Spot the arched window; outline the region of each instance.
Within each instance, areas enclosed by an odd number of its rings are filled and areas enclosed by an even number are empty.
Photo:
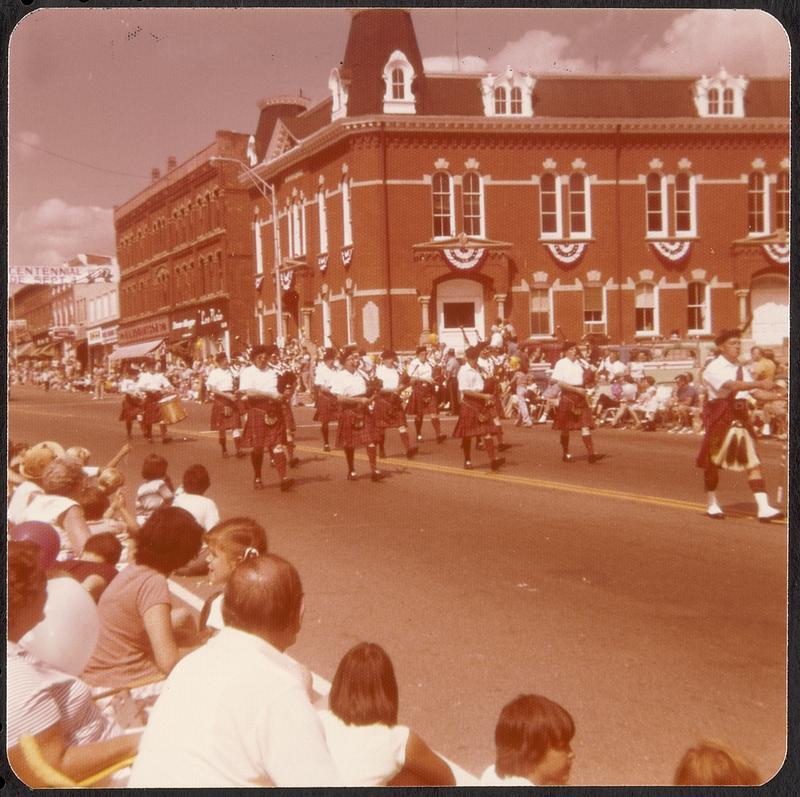
[[[516,86],[511,89],[510,102],[510,113],[516,115],[521,115],[523,110],[522,99],[522,92],[521,88]]]
[[[681,172],[676,175],[674,188],[675,196],[675,229],[676,235],[695,235],[696,228],[694,182],[693,176],[687,172]]]
[[[667,231],[666,216],[666,182],[664,176],[658,173],[652,172],[646,177],[646,227],[648,235],[665,235]]]
[[[712,88],[708,90],[708,115],[718,115],[720,111],[719,92],[718,88]]]
[[[571,238],[585,238],[590,236],[588,182],[587,176],[581,172],[574,172],[569,179],[569,232]]]
[[[318,213],[319,235],[319,252],[323,254],[328,252],[328,239],[327,218],[325,192],[324,189],[320,189],[318,196]]]
[[[753,234],[763,234],[768,233],[767,184],[766,178],[763,172],[752,172],[748,178],[748,233]]]
[[[462,187],[462,198],[464,231],[468,236],[485,237],[483,203],[481,177],[475,172],[468,172],[463,176]]]
[[[645,334],[649,333],[654,334],[657,332],[656,323],[656,294],[654,285],[651,283],[638,283],[635,287],[635,330],[636,334]]]
[[[710,316],[708,302],[708,287],[706,283],[698,281],[688,283],[687,290],[688,294],[687,299],[687,325],[689,334],[697,334],[709,332],[710,322]]]
[[[348,180],[343,180],[341,188],[342,192],[343,214],[343,246],[349,246],[353,244],[351,213],[351,199],[350,184]]]
[[[391,75],[392,99],[399,100],[405,99],[405,78],[403,69],[397,67],[392,70]]]
[[[555,174],[549,172],[542,175],[540,182],[540,221],[542,237],[557,238],[561,237],[561,197],[559,180]]]
[[[776,199],[776,229],[782,229],[788,233],[790,220],[790,191],[789,174],[788,170],[782,170],[777,174]]]
[[[722,113],[725,115],[734,115],[734,92],[732,88],[725,88],[723,92],[723,102]]]
[[[502,115],[506,114],[506,102],[507,96],[505,87],[496,87],[494,91],[494,97],[495,115]]]
[[[434,238],[448,238],[454,236],[453,206],[452,195],[452,179],[448,173],[440,171],[433,174],[432,187],[433,213],[433,232]]]

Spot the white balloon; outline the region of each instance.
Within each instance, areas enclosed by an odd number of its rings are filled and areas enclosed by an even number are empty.
[[[81,674],[95,649],[100,627],[98,612],[93,599],[78,581],[69,577],[60,577],[47,581],[47,599],[44,610],[45,619],[28,632],[20,641],[21,645],[50,667],[77,677]]]

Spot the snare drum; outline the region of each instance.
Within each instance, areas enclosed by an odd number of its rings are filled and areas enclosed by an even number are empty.
[[[170,425],[180,422],[186,418],[187,414],[181,402],[180,398],[176,395],[169,395],[159,400],[158,404],[161,421],[165,424]]]

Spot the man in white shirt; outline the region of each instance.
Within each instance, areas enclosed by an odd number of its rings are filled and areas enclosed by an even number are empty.
[[[175,788],[259,786],[316,787],[340,785],[340,778],[328,751],[321,723],[312,704],[310,672],[283,653],[295,642],[304,616],[302,586],[295,567],[281,557],[267,554],[246,559],[237,566],[226,585],[222,607],[225,627],[205,645],[182,659],[172,670],[151,713],[129,781],[131,787],[171,787]]]
[[[379,393],[375,396],[375,420],[379,437],[378,443],[380,456],[385,457],[385,436],[387,428],[397,428],[408,459],[412,459],[417,452],[417,448],[411,446],[408,432],[405,412],[399,395],[402,388],[401,383],[401,373],[397,365],[397,353],[390,349],[385,349],[381,355],[381,363],[376,367],[375,375],[381,385]]]
[[[409,365],[407,371],[412,387],[412,394],[406,409],[408,413],[414,415],[417,441],[422,441],[422,429],[423,419],[426,414],[431,416],[431,422],[434,428],[437,443],[442,443],[447,438],[441,431],[438,405],[436,399],[432,365],[428,361],[428,354],[426,346],[419,346],[416,351],[416,356]]]
[[[254,489],[259,490],[263,489],[261,475],[265,447],[269,448],[273,464],[279,474],[281,490],[287,490],[293,486],[295,480],[287,478],[286,437],[285,417],[281,407],[282,397],[278,390],[278,375],[276,371],[268,367],[269,359],[278,348],[274,346],[256,345],[251,352],[251,359],[253,364],[243,369],[240,375],[240,390],[247,397],[248,405],[247,420],[242,438],[242,446],[252,448],[251,459],[254,475]]]
[[[600,370],[605,371],[609,382],[613,382],[615,379],[623,377],[627,373],[628,367],[620,360],[618,351],[612,350],[603,361]]]
[[[167,426],[161,419],[159,404],[160,399],[166,394],[173,392],[174,388],[162,372],[156,371],[154,358],[146,358],[136,384],[136,390],[145,396],[144,401],[142,425],[145,438],[152,443],[152,425],[158,421],[163,444],[170,441],[167,432]]]
[[[316,391],[316,409],[312,420],[320,422],[324,451],[330,451],[329,436],[329,425],[332,420],[338,420],[338,406],[336,400],[331,391],[334,377],[338,370],[335,366],[336,352],[334,348],[326,348],[323,353],[322,361],[317,364],[314,375],[314,384]]]
[[[757,516],[760,523],[784,519],[784,513],[769,504],[765,485],[755,444],[755,435],[750,422],[747,400],[751,389],[769,390],[774,386],[770,379],[754,380],[748,369],[740,364],[741,346],[740,332],[736,330],[725,330],[714,339],[720,353],[704,369],[701,377],[708,396],[704,409],[705,435],[695,464],[704,469],[704,485],[707,497],[707,518],[724,519],[724,513],[717,500],[716,493],[719,477],[719,469],[747,472],[748,482],[758,507]]]
[[[225,353],[221,352],[216,357],[216,367],[212,369],[207,378],[206,383],[207,392],[211,395],[213,401],[210,422],[211,430],[216,430],[223,457],[228,457],[226,434],[227,430],[231,429],[237,457],[245,455],[241,451],[241,418],[237,404],[236,389],[236,378]]]

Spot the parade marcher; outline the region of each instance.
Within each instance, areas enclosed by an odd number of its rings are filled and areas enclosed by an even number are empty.
[[[381,364],[377,366],[375,374],[381,385],[380,390],[375,397],[375,418],[379,439],[379,455],[385,458],[385,436],[387,428],[397,428],[408,459],[412,459],[418,450],[416,446],[412,447],[409,439],[406,416],[400,396],[401,386],[401,373],[397,365],[397,353],[387,348],[381,355]]]
[[[433,367],[427,360],[428,355],[426,346],[419,346],[416,351],[416,357],[408,366],[407,373],[411,380],[412,390],[411,397],[406,408],[407,413],[414,416],[417,441],[422,441],[421,433],[424,415],[429,415],[436,435],[436,443],[443,443],[447,436],[442,434],[438,407],[434,388]]]
[[[206,381],[207,393],[211,395],[213,400],[210,423],[212,430],[218,431],[218,437],[223,457],[228,457],[226,431],[231,429],[237,457],[245,456],[241,449],[241,417],[236,395],[238,379],[231,368],[226,354],[222,352],[216,356],[216,367],[210,372]]]
[[[332,391],[340,405],[336,441],[336,447],[344,450],[348,468],[347,479],[352,481],[358,479],[354,466],[354,449],[361,446],[366,446],[373,481],[380,481],[383,477],[383,473],[377,469],[377,448],[378,432],[376,426],[374,412],[368,407],[375,399],[369,395],[370,379],[357,369],[361,358],[355,349],[345,349],[342,354],[343,368],[336,376],[333,382]]]
[[[292,407],[292,402],[297,386],[297,375],[289,362],[281,360],[277,350],[269,357],[269,367],[276,371],[278,390],[282,397],[281,406],[284,418],[285,426],[287,458],[289,467],[294,468],[299,465],[299,461],[294,455],[295,449],[294,436],[296,425]]]
[[[573,461],[569,451],[570,430],[579,429],[588,454],[588,460],[591,465],[605,456],[594,452],[591,430],[594,426],[591,407],[588,402],[588,392],[585,383],[588,364],[578,359],[578,347],[574,342],[566,341],[562,348],[562,358],[557,361],[550,378],[561,390],[554,428],[560,431],[560,439],[562,451],[562,461],[567,462]]]
[[[161,419],[159,404],[160,399],[166,394],[172,391],[173,387],[164,374],[156,370],[153,358],[147,358],[136,382],[136,390],[144,394],[144,403],[142,411],[142,425],[144,436],[149,442],[153,442],[152,435],[152,425],[158,421],[163,444],[170,441],[167,430],[167,426]]]
[[[336,357],[336,351],[332,348],[326,348],[323,353],[322,363],[317,363],[314,376],[314,384],[317,391],[316,410],[312,420],[320,422],[324,451],[330,451],[329,438],[329,423],[338,418],[338,404],[331,391],[332,384],[337,371],[334,365]]]
[[[754,380],[749,370],[740,364],[741,340],[739,330],[725,330],[714,339],[720,353],[704,369],[701,377],[708,396],[704,409],[705,436],[696,460],[697,466],[704,469],[704,484],[708,502],[707,517],[714,519],[723,519],[724,515],[716,496],[720,469],[747,472],[748,483],[758,507],[757,518],[762,522],[783,519],[784,513],[769,504],[755,443],[755,434],[750,421],[747,400],[749,391],[755,389],[769,390],[774,386],[769,379]]]
[[[118,391],[122,398],[122,404],[118,420],[123,421],[125,425],[127,438],[132,440],[132,432],[133,422],[137,420],[143,421],[143,394],[138,391],[134,369],[129,365],[125,365],[118,386]]]
[[[294,484],[294,480],[287,477],[287,461],[285,448],[286,438],[286,426],[281,404],[282,397],[278,390],[277,371],[268,367],[269,359],[276,350],[275,346],[256,345],[250,353],[253,364],[242,370],[240,377],[240,390],[246,395],[248,402],[248,415],[242,441],[243,446],[252,448],[251,459],[254,475],[254,488],[258,490],[263,489],[261,475],[265,446],[271,451],[271,459],[279,475],[281,490],[287,490]]]
[[[493,436],[498,434],[497,427],[493,422],[492,409],[494,395],[484,391],[484,380],[477,363],[480,350],[478,346],[469,346],[466,351],[466,364],[461,367],[458,373],[458,383],[461,396],[458,420],[452,436],[462,439],[462,447],[464,455],[464,468],[470,471],[473,467],[471,461],[471,446],[472,438],[483,438],[492,470],[496,470],[504,463],[504,459],[496,457]]]
[[[458,372],[461,366],[461,362],[454,349],[450,348],[447,352],[444,367],[444,374],[446,394],[446,407],[448,407],[451,414],[458,415],[460,401],[459,396],[457,377]]]
[[[498,437],[498,450],[503,451],[510,449],[510,444],[503,443],[503,432],[501,419],[505,416],[502,399],[501,375],[504,365],[504,358],[501,348],[482,345],[477,361],[478,368],[484,380],[484,388],[486,392],[493,396],[492,409],[492,422],[496,428],[496,433]],[[483,444],[479,440],[478,449]]]

